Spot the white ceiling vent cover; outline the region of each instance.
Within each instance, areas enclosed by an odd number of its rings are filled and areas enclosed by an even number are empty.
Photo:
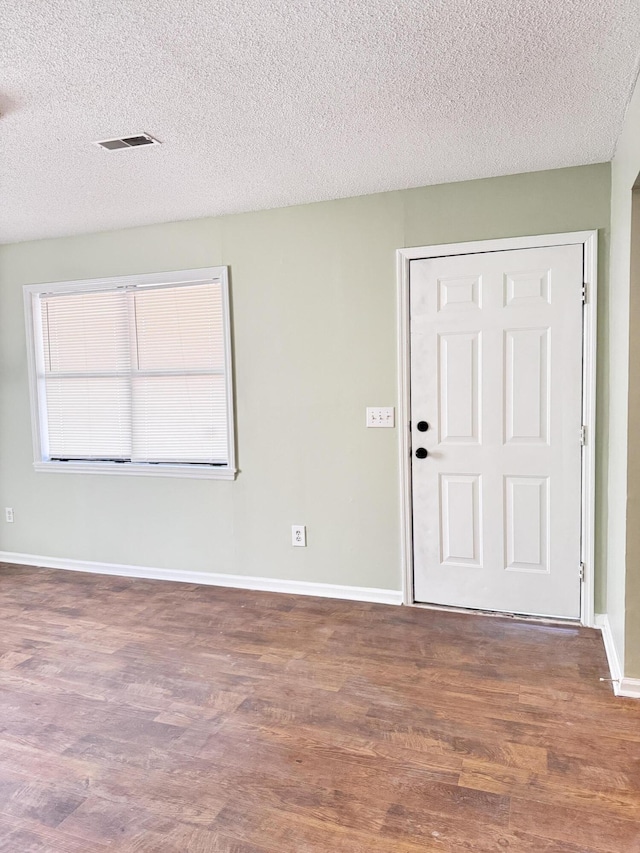
[[[94,144],[105,150],[111,151],[122,150],[141,147],[152,145],[160,145],[160,142],[148,134],[141,133],[125,137],[109,139],[95,142]]]

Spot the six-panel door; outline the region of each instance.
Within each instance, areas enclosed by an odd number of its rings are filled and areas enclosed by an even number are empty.
[[[579,619],[580,612],[581,415],[582,373],[582,245],[491,252],[412,261],[410,271],[412,466],[415,600],[422,602],[517,613]],[[429,451],[425,459],[415,457],[417,448]],[[416,429],[421,420],[430,426],[424,433]]]

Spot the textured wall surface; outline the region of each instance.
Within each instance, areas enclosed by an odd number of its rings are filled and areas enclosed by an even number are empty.
[[[15,508],[15,524],[0,524],[0,550],[141,566],[252,575],[392,589],[400,589],[398,431],[365,429],[366,405],[397,405],[395,249],[407,246],[600,228],[604,263],[609,215],[609,165],[599,165],[440,186],[269,211],[4,246],[0,250],[0,503]],[[237,399],[237,425],[240,474],[235,482],[163,478],[37,473],[33,471],[22,296],[22,284],[217,265],[230,264]],[[291,548],[290,524],[308,525],[308,548]],[[605,577],[600,565],[598,579],[600,594]],[[602,298],[607,292],[603,263]]]
[[[3,4],[0,61],[0,243],[275,207],[397,189],[611,160],[636,70],[640,8],[638,0],[398,0],[323,0],[315,3],[292,0],[159,0],[150,2],[75,0],[14,0]],[[92,141],[146,131],[163,141],[163,146],[108,154],[92,145]]]

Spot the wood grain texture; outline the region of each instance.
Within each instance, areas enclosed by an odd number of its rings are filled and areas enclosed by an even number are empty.
[[[640,853],[640,702],[616,698],[598,678],[608,674],[601,636],[593,630],[433,611],[0,565],[0,853],[325,853],[410,853],[508,850],[512,853]]]

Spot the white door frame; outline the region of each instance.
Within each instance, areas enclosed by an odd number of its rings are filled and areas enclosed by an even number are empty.
[[[582,455],[581,561],[583,565],[583,580],[581,590],[581,624],[590,627],[595,627],[594,606],[595,502],[596,355],[597,289],[597,230],[501,239],[408,248],[397,250],[398,318],[398,381],[399,385],[398,416],[400,462],[401,514],[401,558],[403,570],[403,600],[406,605],[414,605],[412,506],[411,481],[410,390],[410,341],[409,284],[410,262],[414,260],[456,255],[580,244],[583,246],[585,298],[583,314],[583,423],[586,428],[586,441]]]

